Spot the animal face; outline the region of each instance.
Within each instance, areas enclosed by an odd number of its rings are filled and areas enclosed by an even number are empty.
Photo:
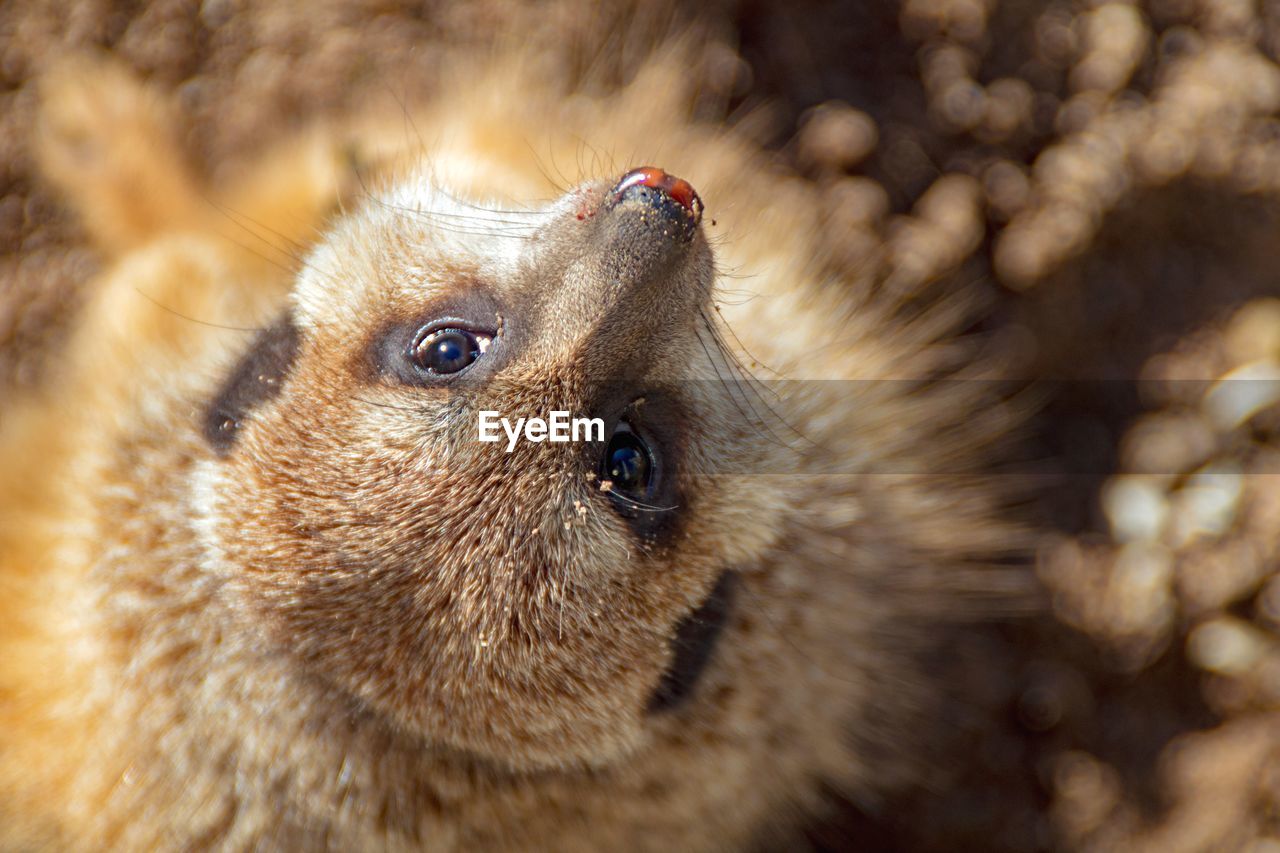
[[[702,203],[689,185],[654,168],[580,186],[542,209],[499,210],[467,204],[420,179],[408,181],[338,226],[301,274],[287,315],[251,348],[210,407],[207,434],[218,456],[202,473],[207,549],[261,637],[321,682],[432,744],[517,768],[608,763],[642,743],[648,715],[681,699],[705,661],[727,598],[728,574],[769,542],[775,497],[724,471],[748,466],[761,454],[759,433],[727,395],[703,392],[724,367],[707,310],[716,271],[700,225]],[[604,441],[521,442],[512,447],[478,441],[478,413],[488,410],[513,419],[563,411],[603,421]],[[726,512],[764,519],[729,539]]]

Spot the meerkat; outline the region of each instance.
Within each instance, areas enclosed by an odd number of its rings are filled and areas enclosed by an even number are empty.
[[[976,474],[996,430],[973,383],[929,383],[958,359],[946,338],[965,317],[960,300],[904,318],[872,287],[824,272],[813,192],[732,133],[689,121],[690,94],[674,62],[657,62],[610,98],[557,97],[516,71],[467,76],[434,104],[327,124],[266,155],[225,186],[206,186],[185,167],[163,98],[105,59],[65,65],[44,82],[36,146],[46,178],[62,191],[107,260],[71,341],[38,394],[5,404],[0,427],[0,846],[9,849],[739,849],[784,838],[835,789],[869,808],[926,775],[928,731],[947,722],[921,661],[989,587],[979,564],[1009,547],[994,490]],[[478,411],[523,418],[561,410],[602,420],[604,441],[487,443],[476,440]],[[560,185],[548,175],[576,160],[584,173]],[[583,151],[630,157],[618,167]]]

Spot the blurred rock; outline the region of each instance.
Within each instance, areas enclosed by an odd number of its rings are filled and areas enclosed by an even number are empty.
[[[798,162],[807,168],[834,172],[847,171],[862,162],[876,146],[878,135],[875,123],[869,116],[843,103],[831,101],[812,108],[803,115],[796,141]]]

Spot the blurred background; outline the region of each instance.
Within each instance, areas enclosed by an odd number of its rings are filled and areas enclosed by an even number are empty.
[[[1054,617],[994,626],[953,662],[977,707],[955,712],[954,731],[966,758],[937,785],[941,795],[886,803],[873,820],[851,804],[811,833],[819,848],[986,850],[1107,849],[1280,851],[1280,477],[1280,119],[1280,5],[1270,0],[1152,0],[1140,3],[1075,0],[932,0],[636,2],[331,2],[12,0],[0,5],[0,396],[38,385],[100,260],[34,173],[28,142],[34,99],[29,82],[60,55],[92,46],[109,50],[176,97],[187,121],[186,150],[212,180],[285,133],[389,91],[407,100],[429,97],[451,61],[493,50],[495,32],[519,32],[551,75],[602,92],[625,81],[654,44],[694,32],[700,119],[735,126],[816,187],[834,274],[878,269],[885,280],[979,283],[990,309],[971,332],[997,344],[1044,399],[1017,452],[1048,478],[1016,511],[1042,529],[1034,565],[1048,590]]]

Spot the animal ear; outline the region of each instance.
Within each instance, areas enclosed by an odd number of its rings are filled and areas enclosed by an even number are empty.
[[[227,455],[234,446],[242,423],[257,408],[277,395],[297,358],[299,343],[297,327],[290,313],[285,312],[274,324],[258,333],[250,347],[237,363],[208,406],[204,417],[203,436],[220,455]]]
[[[649,700],[647,711],[651,713],[677,710],[692,695],[699,678],[711,658],[720,635],[731,612],[737,577],[733,570],[723,572],[705,602],[678,624],[672,643],[672,660]]]
[[[43,175],[63,193],[82,218],[94,242],[114,256],[146,242],[162,232],[192,227],[201,215],[199,186],[173,135],[174,117],[170,104],[119,61],[103,55],[83,54],[55,65],[40,81],[34,146]]]

